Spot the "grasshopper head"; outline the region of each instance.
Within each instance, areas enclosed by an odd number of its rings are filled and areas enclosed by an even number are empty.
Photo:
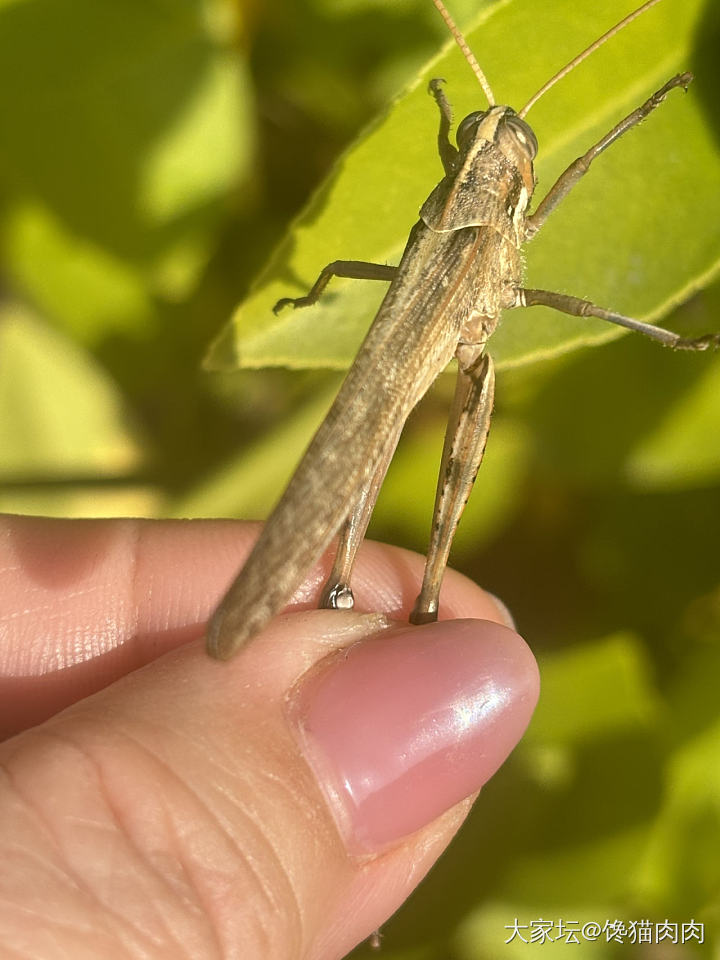
[[[535,183],[533,169],[533,162],[538,150],[538,144],[534,133],[529,124],[518,116],[512,108],[505,106],[494,106],[485,111],[477,111],[466,116],[458,126],[457,135],[457,143],[462,161],[485,144],[492,143],[520,173],[530,195],[533,191]]]
[[[491,226],[519,245],[523,235],[523,219],[535,186],[533,160],[537,151],[537,141],[529,125],[507,106],[492,106],[488,110],[471,113],[460,123],[457,133],[458,153],[446,167],[446,175],[427,199],[421,210],[421,217],[427,226],[437,232],[447,232],[471,226]]]

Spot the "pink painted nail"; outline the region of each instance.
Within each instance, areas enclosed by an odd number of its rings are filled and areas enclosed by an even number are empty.
[[[377,636],[355,645],[302,681],[291,708],[307,757],[324,790],[348,848],[357,853],[379,851],[429,823],[451,806],[480,789],[502,764],[522,736],[537,701],[539,686],[537,665],[526,643],[510,629],[490,621],[454,620]]]

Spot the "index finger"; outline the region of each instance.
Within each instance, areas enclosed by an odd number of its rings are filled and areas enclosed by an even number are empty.
[[[176,647],[202,636],[206,621],[252,547],[260,525],[241,521],[63,520],[32,517],[7,516],[0,519],[0,626],[0,730],[5,737],[35,724]],[[422,574],[423,558],[407,551],[370,542],[360,551],[354,583],[358,611],[377,610],[405,620],[412,606]],[[443,616],[505,620],[494,600],[463,576],[449,570],[443,592]],[[288,607],[300,609],[314,607],[331,559],[327,556],[309,576]]]

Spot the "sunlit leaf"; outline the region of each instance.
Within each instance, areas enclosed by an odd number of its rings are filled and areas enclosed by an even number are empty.
[[[391,542],[400,542],[421,552],[426,552],[447,418],[422,419],[416,424],[411,422],[394,457],[374,511],[370,535]],[[501,529],[516,505],[519,485],[523,482],[527,463],[528,437],[521,425],[498,416],[492,422],[492,441],[488,446],[475,490],[465,509],[462,522],[453,541],[451,563],[456,564],[477,550]]]
[[[586,643],[545,657],[542,664],[543,696],[527,733],[525,747],[531,749],[534,744],[557,743],[567,745],[604,737],[632,727],[646,728],[657,713],[658,704],[641,644],[632,635],[621,634],[592,643]]]
[[[538,458],[548,476],[595,489],[625,483],[638,490],[677,490],[705,486],[720,477],[720,394],[720,362],[716,354],[676,353],[636,337],[628,337],[601,350],[585,350],[553,369],[530,403],[519,412],[533,438]],[[717,321],[718,286],[717,282],[693,302],[670,316],[671,324],[680,328],[711,329]]]
[[[396,262],[420,205],[442,172],[435,153],[436,111],[425,90],[430,76],[445,76],[458,117],[482,104],[476,83],[454,49],[431,63],[412,86],[342,157],[331,176],[311,201],[208,356],[207,365],[227,368],[275,365],[344,367],[349,363],[382,296],[384,284],[336,280],[323,302],[306,310],[272,316],[271,307],[278,298],[306,291],[324,264],[338,258]],[[702,100],[712,66],[703,60],[701,80],[686,97],[676,94],[645,124],[608,152],[528,248],[529,283],[578,294],[636,316],[658,319],[716,272],[720,255],[720,161]],[[693,66],[693,45],[704,7],[700,0],[654,8],[641,21],[600,51],[539,103],[530,115],[541,145],[538,171],[541,194],[563,167],[673,73]],[[491,9],[470,37],[500,98],[519,106],[560,64],[628,10],[621,0],[583,11],[581,19],[570,0],[555,2],[539,30],[530,5],[510,0]],[[612,337],[615,331],[599,322],[580,321],[535,309],[507,317],[492,346],[501,365],[518,364]]]
[[[242,517],[246,519],[263,519],[280,495],[290,476],[292,470],[330,406],[337,388],[336,382],[330,390],[325,389],[297,411],[295,415],[251,448],[245,450],[181,499],[170,505],[167,512],[172,516],[213,517],[221,515]]]
[[[11,490],[0,488],[0,511],[4,512],[64,518],[111,517],[154,517],[162,512],[164,497],[162,491],[152,486],[138,486],[131,483],[105,486],[73,482],[66,485],[41,485]]]
[[[653,433],[648,436],[634,452],[628,467],[629,474],[647,487],[658,487],[698,485],[717,480],[720,475],[720,446],[712,440],[720,435],[720,363],[716,362],[705,371],[692,391],[682,398]]]
[[[720,750],[720,711],[713,693],[720,681],[720,657],[714,645],[710,645],[684,666],[670,693],[671,714],[682,718],[675,749],[669,759],[662,807],[654,824],[646,855],[638,866],[638,889],[660,910],[676,909],[700,919],[716,910],[717,893],[720,888],[720,862],[717,855],[720,848],[720,771],[716,760]]]
[[[128,410],[117,388],[92,357],[37,318],[18,308],[6,308],[0,316],[0,474],[4,479],[61,478],[71,477],[96,478],[124,475],[139,467],[145,456],[141,441],[132,427]]]
[[[175,4],[114,0],[16,0],[0,4],[0,179],[7,216],[0,239],[11,276],[45,311],[87,342],[95,342],[108,330],[132,330],[150,318],[144,300],[156,293],[176,299],[194,283],[216,242],[215,227],[224,215],[223,203],[248,170],[253,148],[250,93],[242,59],[232,45],[237,27],[230,18],[215,15],[221,5],[230,13],[230,4],[213,0],[181,0]]]

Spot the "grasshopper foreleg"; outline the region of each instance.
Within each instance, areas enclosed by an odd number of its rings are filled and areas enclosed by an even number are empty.
[[[446,433],[436,495],[431,536],[422,587],[410,618],[411,623],[419,624],[437,620],[440,589],[451,546],[461,515],[469,497],[483,455],[489,429],[494,397],[494,367],[489,355],[482,355],[468,367],[459,369],[454,399]]]
[[[673,77],[640,106],[622,120],[582,156],[573,161],[561,175],[543,199],[534,213],[526,218],[525,239],[529,239],[539,231],[550,214],[588,171],[592,163],[603,151],[624,134],[642,121],[661,104],[672,89],[680,87],[686,90],[693,79],[693,75],[687,72]]]
[[[445,81],[439,77],[430,81],[428,89],[438,105],[440,113],[440,125],[437,138],[438,150],[446,175],[450,176],[455,172],[458,151],[450,141],[449,136],[452,120],[452,109],[442,89],[442,85]]]
[[[713,333],[694,338],[685,338],[671,331],[599,307],[587,300],[551,291],[532,289],[520,289],[518,293],[517,306],[543,305],[574,316],[583,317],[595,317],[621,326],[644,335],[674,349],[696,351],[720,347],[720,333]]]
[[[319,276],[306,296],[295,298],[281,298],[274,306],[272,311],[276,314],[285,307],[290,305],[295,308],[308,306],[314,304],[320,297],[333,276],[355,279],[362,279],[388,281],[392,281],[397,273],[397,267],[393,266],[362,261],[355,261],[337,260],[324,267]]]

